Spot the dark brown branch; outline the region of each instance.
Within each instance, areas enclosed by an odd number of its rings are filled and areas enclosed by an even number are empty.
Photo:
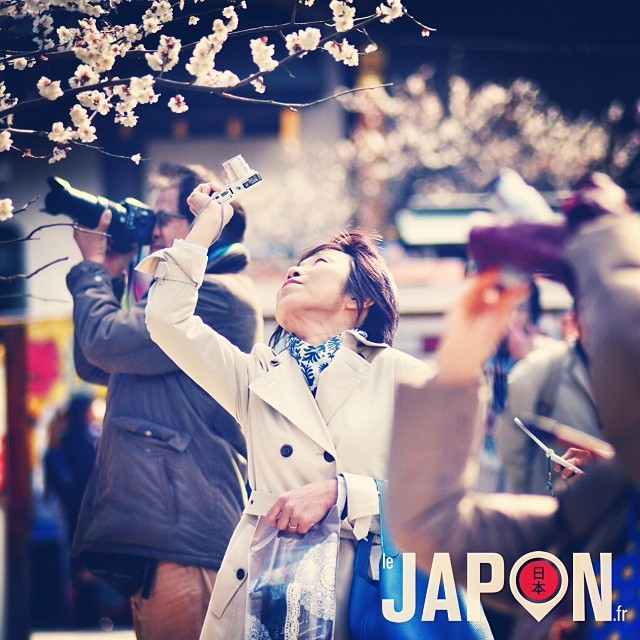
[[[70,304],[72,300],[65,300],[52,298],[48,298],[28,293],[17,293],[13,294],[6,294],[0,295],[0,300],[14,298],[28,298],[45,302],[50,302]]]
[[[228,98],[241,101],[254,103],[269,104],[276,106],[287,107],[293,110],[309,107],[329,101],[351,93],[393,86],[393,82],[369,87],[362,87],[345,90],[335,94],[311,102],[303,103],[289,103],[266,99],[253,98],[233,95],[228,93],[223,93],[222,96]]]
[[[28,279],[32,277],[47,268],[62,261],[66,261],[70,258],[66,257],[62,257],[64,258],[59,258],[48,263],[28,274],[16,274],[9,276],[0,276],[0,282],[10,282],[19,279]]]
[[[5,246],[34,239],[38,240],[41,238],[33,238],[34,234],[41,230],[48,228],[64,226],[71,227],[75,229],[79,229],[87,233],[91,233],[108,237],[110,237],[110,234],[94,230],[81,227],[75,223],[54,223],[50,224],[42,225],[32,230],[28,235],[20,238],[2,241],[0,241],[0,246]]]
[[[418,20],[406,10],[406,7],[403,12],[407,17],[420,27],[428,32],[434,32],[438,30],[436,29],[425,25]]]
[[[184,82],[180,82],[158,77],[154,78],[156,84],[167,86],[180,91],[194,91],[229,96],[228,90],[235,90],[245,86],[266,73],[271,73],[259,70],[243,79],[232,87],[210,87]],[[84,91],[99,90],[110,86],[127,85],[132,78],[108,79],[92,85],[87,85],[66,90],[62,93],[64,97],[73,96]],[[0,112],[0,118],[4,118],[13,113],[41,105],[51,101],[41,97],[20,102]],[[355,29],[359,29],[372,22],[380,20],[382,16],[373,15],[362,19],[349,30],[339,34],[344,35]],[[299,50],[279,61],[276,69],[282,67],[292,61],[310,52],[306,50]],[[339,32],[334,31],[321,39],[318,44],[318,48],[337,37]],[[264,28],[247,29],[244,33],[257,32],[264,32]],[[144,51],[130,51],[125,55],[144,54]],[[292,26],[289,22],[283,26]],[[304,26],[302,23],[294,26]],[[239,34],[239,32],[232,32],[232,34]],[[277,26],[282,29],[282,24]]]
[[[15,217],[15,215],[24,211],[30,206],[39,200],[40,196],[36,196],[36,197],[30,200],[19,208],[15,209],[14,209],[13,213]]]

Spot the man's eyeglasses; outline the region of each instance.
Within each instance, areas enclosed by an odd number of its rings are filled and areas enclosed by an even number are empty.
[[[188,219],[188,217],[180,214],[174,214],[167,212],[163,210],[159,210],[161,211],[154,212],[156,223],[159,227],[163,227],[167,224],[173,219]]]

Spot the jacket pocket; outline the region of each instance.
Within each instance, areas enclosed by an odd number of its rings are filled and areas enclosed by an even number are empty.
[[[126,417],[116,421],[123,430],[134,436],[133,440],[147,452],[151,454],[155,451],[161,452],[164,448],[180,452],[185,451],[191,441],[192,437],[188,432],[180,431],[137,418],[126,419]]]
[[[119,531],[118,535],[125,544],[162,548],[167,548],[169,536],[180,516],[173,469],[178,463],[187,465],[187,460],[182,460],[191,441],[190,434],[137,418],[121,416],[107,427],[114,430],[109,437],[109,447],[101,473],[99,490],[96,504],[101,514],[99,522],[92,525],[94,529],[99,526],[112,532]],[[96,538],[104,538],[108,532],[95,531]],[[154,523],[147,528],[139,527],[140,523]]]
[[[256,529],[257,518],[253,516],[245,516],[246,522],[240,521],[239,528],[230,543],[217,576],[209,606],[210,611],[218,618],[222,618],[227,608],[236,595],[240,596],[239,591],[242,586],[242,593],[246,595],[246,583],[248,575],[250,546]],[[246,607],[245,598],[241,598],[233,606],[242,608],[243,620]]]

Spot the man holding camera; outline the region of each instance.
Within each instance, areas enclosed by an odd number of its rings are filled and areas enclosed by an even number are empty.
[[[146,292],[136,301],[121,306],[118,286],[133,255],[110,251],[105,234],[79,229],[73,234],[84,259],[66,277],[74,301],[75,359],[78,376],[90,382],[108,385],[106,416],[94,468],[82,505],[72,552],[84,559],[91,570],[130,597],[137,640],[197,640],[202,627],[216,573],[244,505],[245,441],[235,420],[190,379],[150,339],[145,324]],[[199,291],[196,315],[247,353],[262,336],[261,313],[252,281],[242,272],[248,261],[248,254],[242,243],[245,227],[245,212],[234,202],[234,217],[220,238],[210,247],[206,277]],[[159,250],[186,236],[193,218],[186,203],[186,196],[199,184],[214,179],[203,167],[164,164],[152,179],[158,190],[151,250]],[[97,232],[107,231],[111,217],[110,211],[102,214]]]

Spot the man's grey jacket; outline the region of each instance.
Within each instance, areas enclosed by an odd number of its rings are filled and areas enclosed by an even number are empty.
[[[245,501],[246,444],[236,421],[184,373],[152,342],[145,325],[146,296],[128,309],[121,307],[105,266],[85,261],[72,268],[66,280],[74,302],[73,316],[75,331],[74,356],[78,375],[86,381],[108,385],[105,420],[94,467],[82,505],[71,554],[90,552],[132,554],[218,570],[232,533],[240,517]],[[235,259],[211,261],[199,293],[196,312],[204,323],[211,326],[247,353],[262,336],[262,318],[254,286],[249,277],[239,272],[247,261],[241,249],[233,252]]]

